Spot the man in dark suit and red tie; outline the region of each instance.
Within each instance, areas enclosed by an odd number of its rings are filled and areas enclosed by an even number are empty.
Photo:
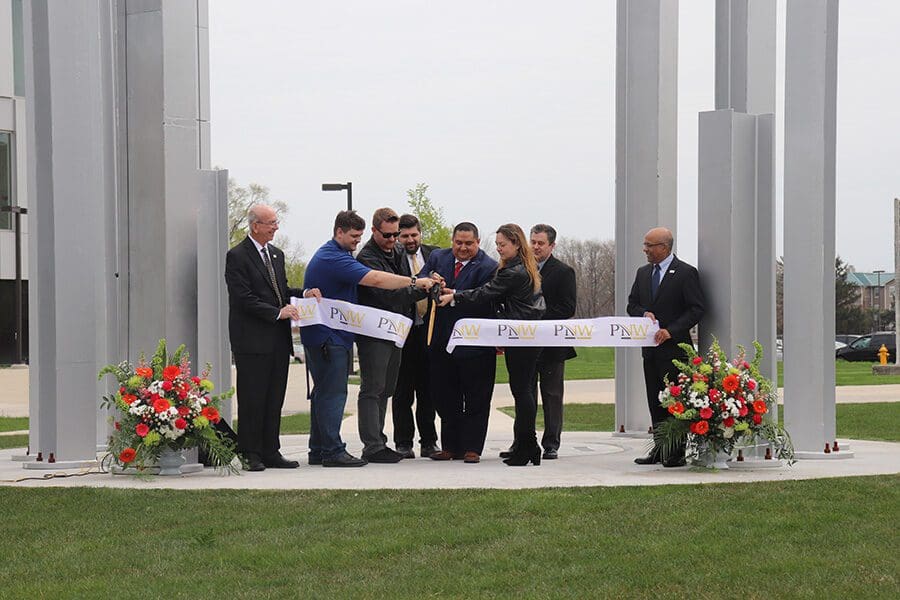
[[[287,383],[289,363],[293,350],[291,335],[291,319],[299,319],[298,309],[290,304],[290,296],[303,296],[303,290],[287,287],[284,253],[270,243],[279,227],[276,213],[270,206],[256,205],[248,210],[249,235],[227,253],[225,275],[229,298],[229,334],[237,371],[238,429],[238,450],[250,471],[262,471],[268,468],[297,468],[299,463],[281,456],[279,439],[281,412]]]
[[[464,459],[473,464],[479,462],[486,438],[496,367],[496,356],[494,347],[457,347],[451,354],[445,350],[456,321],[463,318],[494,318],[496,313],[490,302],[482,303],[467,303],[463,306],[448,306],[437,309],[433,336],[428,352],[431,377],[431,390],[441,422],[441,438],[443,450],[430,455],[433,460]],[[444,280],[444,287],[459,290],[478,288],[491,280],[499,264],[481,250],[478,229],[473,223],[464,222],[456,225],[453,231],[451,248],[434,250],[430,255],[423,269],[424,273],[437,272]]]
[[[671,383],[677,380],[678,370],[672,363],[673,359],[687,360],[686,354],[677,345],[681,343],[692,344],[690,329],[699,322],[705,311],[705,301],[696,268],[678,259],[672,252],[674,240],[670,229],[658,227],[648,231],[644,238],[643,249],[649,263],[638,269],[629,297],[627,311],[632,317],[647,317],[660,325],[655,337],[656,347],[643,347],[642,352],[647,398],[652,422],[655,428],[670,416],[660,405],[658,395],[664,389],[666,375]],[[684,447],[662,462],[666,468],[685,465]],[[649,456],[634,459],[637,464],[653,464],[661,462],[660,450],[655,445]]]
[[[416,458],[412,447],[417,427],[419,432],[420,454],[424,459],[439,451],[435,422],[436,412],[429,385],[429,369],[426,350],[427,346],[427,315],[428,299],[423,299],[416,303],[414,323],[403,348],[399,374],[395,391],[391,401],[396,449],[404,458]],[[402,274],[428,276],[422,270],[431,254],[437,247],[421,243],[421,224],[415,215],[405,214],[399,218],[399,239],[397,249],[401,259]],[[412,407],[415,402],[415,416]]]

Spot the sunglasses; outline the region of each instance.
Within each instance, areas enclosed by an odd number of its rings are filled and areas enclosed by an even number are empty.
[[[385,238],[385,239],[389,239],[397,237],[399,237],[400,233],[399,231],[395,232],[383,232],[380,230],[378,230],[381,236]]]

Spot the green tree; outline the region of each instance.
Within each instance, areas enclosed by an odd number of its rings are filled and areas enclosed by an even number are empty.
[[[290,211],[287,203],[281,200],[271,199],[268,187],[253,182],[244,187],[239,185],[233,178],[228,178],[228,200],[227,205],[228,213],[229,247],[233,247],[242,241],[249,233],[247,214],[250,207],[257,204],[266,204],[274,209],[280,221]],[[291,242],[288,237],[282,234],[277,234],[272,243],[284,252],[286,272],[289,285],[293,287],[301,287],[305,270],[304,252],[301,244]]]
[[[848,281],[848,275],[853,266],[845,263],[838,255],[835,261],[835,332],[842,334],[859,333],[869,330],[865,327],[867,320],[866,316],[858,305],[860,293],[859,287]]]
[[[428,185],[424,183],[419,183],[412,189],[406,190],[409,198],[408,203],[412,213],[418,217],[422,231],[422,243],[433,245],[444,248],[449,247],[451,243],[451,228],[446,224],[442,208],[435,206],[427,195]]]

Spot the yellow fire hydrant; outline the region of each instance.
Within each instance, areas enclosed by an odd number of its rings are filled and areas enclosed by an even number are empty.
[[[879,359],[880,365],[886,365],[887,363],[889,351],[883,343],[878,352]]]

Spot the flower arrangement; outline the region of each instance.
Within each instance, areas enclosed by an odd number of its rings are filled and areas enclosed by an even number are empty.
[[[680,371],[675,382],[666,381],[666,387],[659,395],[659,401],[674,418],[668,420],[659,427],[655,436],[664,458],[677,447],[686,447],[686,457],[697,458],[721,452],[730,455],[736,446],[754,444],[759,437],[767,440],[773,448],[775,457],[793,462],[793,448],[789,435],[772,417],[774,407],[778,399],[776,387],[760,374],[759,367],[763,354],[761,344],[754,342],[755,356],[752,362],[746,362],[744,348],[740,346],[738,356],[730,362],[715,339],[705,357],[700,357],[690,344],[678,344],[688,356],[687,362],[672,361]]]
[[[148,364],[142,352],[136,367],[126,361],[116,365],[108,365],[99,372],[98,380],[110,373],[116,377],[119,387],[116,393],[103,397],[101,405],[106,408],[117,408],[119,416],[112,419],[115,429],[108,443],[109,459],[124,467],[133,466],[142,469],[157,462],[163,450],[167,448],[174,450],[197,447],[203,448],[214,466],[232,472],[237,472],[232,462],[236,455],[233,443],[213,427],[221,418],[219,411],[220,401],[231,397],[233,390],[212,397],[213,384],[208,378],[210,365],[198,376],[192,376],[189,355],[181,344],[170,357],[167,353],[166,340],[162,339]]]

